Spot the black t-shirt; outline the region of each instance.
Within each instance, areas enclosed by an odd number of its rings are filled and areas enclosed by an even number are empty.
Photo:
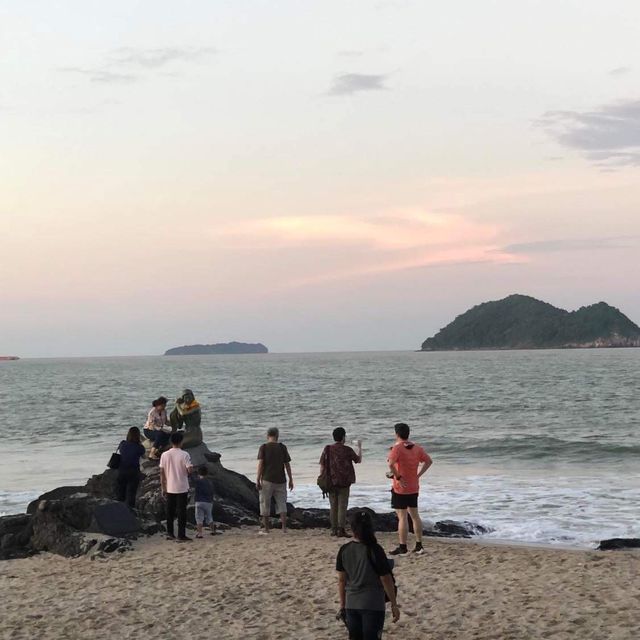
[[[379,577],[391,574],[391,569],[385,553],[381,546],[377,544],[368,547],[363,543],[353,541],[341,546],[336,561],[336,570],[346,573],[346,608],[351,609],[385,611],[385,592]]]
[[[263,480],[274,483],[281,484],[286,482],[286,478],[284,464],[292,461],[284,444],[276,442],[268,442],[260,446],[258,453],[258,460],[264,460]]]

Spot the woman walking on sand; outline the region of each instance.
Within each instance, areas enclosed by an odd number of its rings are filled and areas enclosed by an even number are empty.
[[[396,598],[396,590],[390,564],[383,549],[377,542],[374,532],[372,519],[368,511],[360,510],[353,513],[350,519],[354,540],[342,546],[338,554],[336,564],[340,605],[339,617],[344,621],[349,631],[349,640],[379,640],[382,636],[385,618],[385,594],[391,604],[392,618],[394,623],[399,620],[400,614]]]

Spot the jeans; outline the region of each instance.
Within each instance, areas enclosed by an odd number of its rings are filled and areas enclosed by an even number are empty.
[[[135,503],[137,491],[140,481],[140,473],[139,468],[135,467],[133,468],[120,468],[118,472],[117,481],[117,499],[121,502],[126,502],[128,506],[132,508],[135,507]]]
[[[350,640],[379,640],[382,636],[385,618],[385,611],[353,609],[346,609],[346,621]]]
[[[161,430],[156,430],[144,429],[144,436],[153,441],[153,447],[157,449],[161,449],[166,446],[169,442],[171,434]]]
[[[340,529],[344,529],[346,524],[346,516],[348,505],[350,491],[350,487],[346,487],[344,488],[334,488],[329,492],[330,512],[330,525],[332,530]]]
[[[188,500],[188,493],[182,493],[178,494],[166,493],[167,509],[167,535],[174,536],[174,521],[177,513],[178,525],[178,538],[182,538],[186,537],[187,506]]]

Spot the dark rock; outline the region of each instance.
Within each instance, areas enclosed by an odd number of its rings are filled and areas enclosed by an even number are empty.
[[[640,548],[640,538],[614,538],[601,541],[597,549],[601,551]]]
[[[294,508],[292,512],[289,514],[290,520],[290,526],[293,528],[329,528],[330,524],[329,517],[329,509],[309,508]]]
[[[19,514],[2,517],[0,517],[0,559],[11,559],[30,556],[34,553],[30,541],[32,533],[32,519],[31,515],[25,514]]]
[[[98,552],[111,553],[116,552],[124,552],[132,548],[130,540],[124,538],[110,537],[98,542],[96,548]]]
[[[86,486],[62,486],[64,487],[59,487],[43,494],[29,504],[27,508],[27,514],[33,514],[37,510],[39,501],[44,500],[58,500],[80,494],[85,494],[88,492]]]
[[[38,504],[38,508],[32,519],[33,529],[31,544],[36,551],[47,551],[69,557],[85,554],[101,543],[105,534],[111,538],[114,532],[127,534],[133,536],[140,531],[140,525],[124,504],[105,499],[75,494],[71,497],[58,500],[41,500]]]
[[[476,535],[483,535],[488,533],[492,530],[479,524],[466,521],[443,520],[436,522],[433,533],[454,537],[470,537]]]

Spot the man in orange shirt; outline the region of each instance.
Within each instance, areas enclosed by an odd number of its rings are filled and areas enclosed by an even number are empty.
[[[416,542],[413,552],[419,555],[424,553],[422,542],[423,529],[418,510],[419,478],[432,466],[432,458],[418,445],[409,441],[410,429],[408,425],[404,423],[395,424],[396,442],[391,449],[388,459],[390,471],[388,476],[392,478],[392,507],[396,512],[398,519],[398,528],[399,546],[389,553],[394,556],[406,556],[409,552],[407,547],[408,529],[407,510],[412,521]]]

